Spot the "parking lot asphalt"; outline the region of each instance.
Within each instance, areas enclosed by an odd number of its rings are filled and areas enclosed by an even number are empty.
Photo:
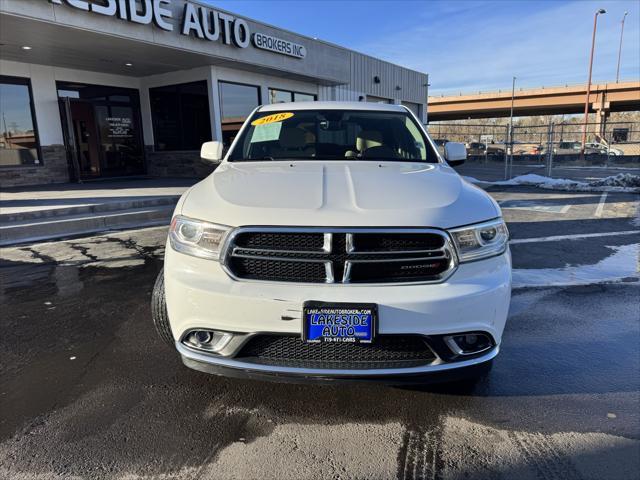
[[[176,353],[162,344],[152,327],[149,302],[155,276],[161,268],[166,228],[106,233],[93,237],[0,249],[0,479],[317,479],[570,479],[637,479],[640,466],[640,279],[638,273],[639,220],[637,195],[545,191],[531,187],[491,187],[487,190],[501,205],[511,233],[515,288],[501,351],[490,375],[475,387],[446,384],[414,389],[372,385],[311,386],[243,381],[213,377],[183,367]]]

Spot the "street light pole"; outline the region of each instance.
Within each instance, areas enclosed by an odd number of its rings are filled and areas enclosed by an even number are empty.
[[[515,88],[516,76],[513,76],[512,83],[512,87],[511,106],[510,110],[509,133],[509,150],[508,165],[509,163],[508,179],[510,179],[512,174],[513,152],[513,116],[514,106]]]
[[[623,39],[623,35],[624,29],[625,19],[629,12],[625,11],[621,22],[621,30],[619,48],[618,59],[617,64],[616,83],[619,83],[620,66],[621,60],[621,51]]]
[[[585,102],[584,120],[581,145],[581,157],[584,158],[587,129],[589,105],[590,93],[591,87],[592,71],[595,43],[597,24],[597,19],[599,14],[606,14],[606,9],[599,9],[594,16],[594,23],[592,37],[592,41],[589,65],[589,69],[586,93]]]

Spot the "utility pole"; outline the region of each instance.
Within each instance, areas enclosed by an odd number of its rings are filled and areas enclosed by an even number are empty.
[[[616,82],[617,83],[619,83],[620,66],[621,60],[621,53],[623,38],[624,26],[626,17],[628,13],[629,12],[625,11],[621,22],[621,30],[619,48],[617,65]]]
[[[594,23],[592,37],[592,41],[589,65],[588,77],[585,101],[584,121],[582,134],[581,149],[581,157],[584,161],[585,146],[587,134],[587,130],[589,106],[590,95],[592,74],[593,59],[594,55],[597,21],[598,15],[607,13],[605,9],[599,9],[594,16]]]

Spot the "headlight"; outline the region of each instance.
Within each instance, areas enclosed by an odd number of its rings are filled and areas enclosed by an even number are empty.
[[[169,233],[170,242],[173,249],[177,251],[185,254],[208,259],[219,260],[220,250],[227,233],[231,230],[231,227],[209,223],[177,215],[172,220]]]
[[[452,236],[457,249],[460,262],[472,261],[502,254],[505,250],[508,242],[509,235],[507,227],[502,219],[499,219],[470,226],[453,229],[448,231]]]

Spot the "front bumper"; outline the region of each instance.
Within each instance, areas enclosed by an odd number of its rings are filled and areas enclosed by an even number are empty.
[[[217,262],[192,257],[175,252],[168,245],[165,260],[165,290],[168,314],[177,349],[186,365],[194,369],[221,375],[257,378],[306,380],[354,379],[397,382],[402,377],[422,382],[425,376],[436,377],[478,366],[489,361],[497,355],[509,308],[511,285],[511,260],[509,252],[489,259],[459,265],[455,273],[443,283],[435,284],[389,285],[299,284],[237,281],[230,278]],[[446,362],[439,359],[431,364],[412,368],[349,370],[307,369],[241,362],[233,358],[237,351],[226,351],[224,356],[194,351],[179,342],[187,331],[200,328],[247,334],[264,333],[290,335],[300,335],[302,328],[302,304],[308,300],[331,302],[376,303],[378,307],[378,334],[448,335],[461,332],[487,332],[497,344],[493,349],[473,358]]]
[[[215,375],[234,378],[285,382],[290,383],[323,383],[368,382],[394,384],[416,384],[433,383],[457,380],[476,376],[485,370],[488,363],[500,353],[498,345],[481,356],[471,359],[448,363],[435,364],[409,368],[356,370],[342,369],[319,369],[297,368],[249,363],[237,361],[232,358],[217,357],[193,351],[176,341],[176,347],[182,358],[184,365],[195,370]]]

